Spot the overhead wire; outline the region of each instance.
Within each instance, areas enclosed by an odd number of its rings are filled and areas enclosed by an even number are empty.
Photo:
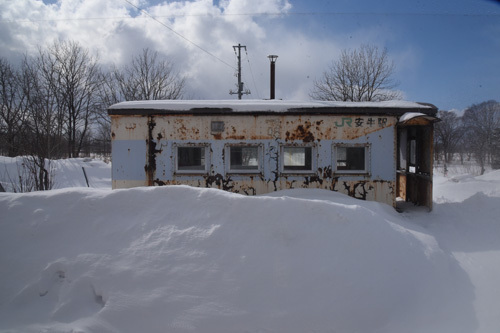
[[[178,36],[196,47],[207,54],[216,59],[222,63],[233,69],[237,69],[236,68],[207,50],[189,39],[176,31],[167,25],[157,19],[146,11],[135,5],[129,1],[127,0],[123,0],[135,8],[139,11],[155,21],[163,26]]]
[[[459,17],[495,17],[500,16],[500,12],[478,13],[462,13],[440,12],[413,12],[415,13],[407,12],[285,12],[265,12],[243,13],[225,13],[218,15],[208,14],[182,14],[160,15],[153,16],[136,6],[125,0],[124,0],[153,19],[160,18],[194,17],[212,17],[219,18],[227,16],[253,16],[257,17],[262,16],[275,16],[279,17],[286,16],[346,16],[352,15],[367,16],[437,16],[450,17],[454,16]],[[113,17],[89,17],[83,18],[31,19],[0,19],[0,22],[16,23],[31,22],[72,21],[99,20],[114,20],[135,19],[135,17],[125,16],[124,17],[117,16]]]
[[[258,98],[261,99],[261,97],[258,89],[256,84],[253,72],[250,61],[248,53],[248,52],[245,48],[245,52],[246,54],[247,60],[251,75],[254,87],[256,91],[257,95]]]
[[[234,77],[238,77],[238,69],[236,68],[238,65],[237,66],[237,62],[236,60],[236,65],[235,65],[236,67],[234,67],[234,71],[235,70],[233,75]],[[233,47],[234,53],[237,60],[238,55],[236,51],[236,48]],[[238,84],[236,82],[235,86],[238,88]]]

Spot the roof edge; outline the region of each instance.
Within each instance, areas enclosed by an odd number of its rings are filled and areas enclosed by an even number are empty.
[[[108,108],[108,115],[163,115],[167,114],[186,115],[190,114],[195,115],[258,115],[295,114],[383,114],[400,115],[410,112],[419,112],[435,116],[437,113],[437,107],[432,104],[417,102],[398,101],[376,102],[327,102],[315,101],[309,102],[287,101],[269,101],[253,100],[240,102],[235,100],[227,101],[223,101],[209,100],[205,101],[199,100],[192,101],[184,100],[176,100],[174,101],[134,101],[118,103],[113,105]]]

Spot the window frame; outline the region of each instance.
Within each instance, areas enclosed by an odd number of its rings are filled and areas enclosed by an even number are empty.
[[[226,164],[225,168],[227,173],[234,174],[258,174],[262,172],[263,156],[263,144],[241,143],[238,144],[226,144],[224,148],[225,150],[225,164]],[[239,148],[237,147],[248,148],[253,147],[257,148],[257,163],[258,161],[257,169],[236,169],[232,168],[231,163],[231,148],[235,148],[233,147]]]
[[[178,144],[174,144],[175,168],[175,174],[191,175],[194,174],[207,174],[209,170],[210,160],[210,153],[209,144],[196,144],[188,143],[184,144],[180,143],[176,143]],[[204,168],[202,169],[185,170],[179,169],[179,148],[204,148]]]
[[[334,172],[337,174],[356,174],[369,175],[371,166],[370,160],[371,160],[371,143],[336,143],[333,145],[332,160],[333,158]],[[348,170],[338,169],[338,148],[364,148],[364,169]]]
[[[280,147],[280,172],[283,174],[315,174],[316,167],[317,163],[317,158],[314,156],[317,156],[316,151],[316,145],[312,144],[282,144]],[[311,169],[285,169],[285,148],[309,148],[311,153]]]

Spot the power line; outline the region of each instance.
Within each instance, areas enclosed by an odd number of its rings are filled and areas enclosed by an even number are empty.
[[[237,69],[236,68],[207,50],[202,47],[194,42],[190,40],[170,27],[165,24],[154,17],[152,16],[144,10],[128,1],[129,0],[123,0],[126,2],[137,9],[138,10],[142,13],[146,15],[172,32],[186,41],[190,43],[209,55],[218,60],[229,67],[233,69]]]
[[[126,16],[128,17],[95,17],[73,18],[69,18],[47,19],[31,19],[1,20],[0,18],[0,22],[5,23],[23,23],[44,22],[53,22],[76,21],[83,21],[104,20],[104,21],[111,20],[120,20],[131,19],[135,19],[137,18]]]
[[[250,60],[247,51],[245,47],[245,51],[247,58],[247,60],[249,67],[252,79],[255,90],[256,90],[257,96],[260,100],[260,97],[261,99],[259,91],[255,82],[254,76],[250,62]]]
[[[332,11],[328,12],[285,12],[287,13],[279,12],[269,12],[247,13],[224,13],[219,16],[344,16],[342,15],[350,16],[354,15],[367,16],[438,16],[455,16],[460,17],[464,16],[477,17],[495,17],[500,16],[500,12],[480,13],[462,13],[440,12],[373,12],[375,11],[367,12],[351,12],[347,11],[343,12],[335,12]],[[209,16],[204,14],[200,14],[200,16]]]
[[[185,14],[163,15],[152,16],[143,10],[127,1],[128,0],[124,0],[153,19],[165,18],[190,17],[207,17],[222,18],[226,16],[253,16],[257,17],[262,16],[342,16],[412,16],[434,16],[457,17],[496,17],[500,16],[500,13],[496,12],[486,13],[460,13],[438,12],[431,12],[427,13],[423,12],[347,12],[289,12],[285,13],[279,12],[266,12],[244,13],[225,13],[218,15],[208,14]],[[0,19],[0,22],[5,23],[17,23],[40,22],[75,21],[100,20],[118,20],[137,19],[137,17],[129,17],[131,16],[121,17],[117,16],[115,17],[99,17],[77,18],[40,19]],[[164,25],[161,21],[157,23]]]

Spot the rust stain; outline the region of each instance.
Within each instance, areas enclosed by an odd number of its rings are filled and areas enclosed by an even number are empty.
[[[367,196],[370,192],[374,190],[374,187],[366,182],[368,181],[348,182],[344,181],[343,184],[344,189],[349,196],[359,199],[363,200],[367,200]]]
[[[174,120],[174,122],[177,126],[178,124],[177,132],[182,136],[178,137],[181,139],[185,139],[188,138],[188,131],[184,123],[183,119],[178,118]]]
[[[220,174],[214,174],[216,175],[204,176],[205,180],[205,186],[208,187],[213,187],[214,184],[220,189],[227,191],[231,191],[234,187],[233,183],[232,185],[232,180],[230,176],[225,177]]]
[[[327,190],[343,193],[357,199],[364,200],[373,200],[393,204],[390,198],[394,191],[394,183],[383,181],[339,181],[339,177],[335,177],[326,179],[319,175],[300,178],[299,180],[292,177],[284,177],[278,182],[281,189],[306,188],[321,188]],[[233,180],[229,175],[216,174],[204,176],[202,179],[193,179],[189,181],[183,180],[168,180],[154,179],[153,184],[157,186],[185,184],[193,186],[213,188],[217,188],[221,190],[248,195],[254,195],[266,193],[272,190],[274,184],[268,180],[260,179],[256,176],[246,180]]]
[[[316,175],[313,176],[305,177],[304,178],[304,185],[307,187],[309,187],[310,184],[316,182],[320,185],[324,184],[323,183],[323,179],[320,177]]]
[[[159,186],[163,186],[168,185],[169,182],[158,180],[160,179],[156,179],[153,181],[154,185]]]
[[[248,188],[242,188],[243,193],[245,193],[247,195],[256,195],[256,193],[257,193],[255,188],[251,187],[246,187]]]
[[[253,135],[251,136],[250,136],[250,140],[268,140],[272,139],[272,138],[266,135]],[[249,138],[247,137],[229,137],[232,138],[240,140],[248,140]]]
[[[311,127],[311,122],[305,120],[304,124],[299,124],[293,132],[288,131],[284,134],[286,134],[285,141],[292,141],[301,140],[304,142],[312,142],[316,139],[315,138],[314,134],[310,131]]]
[[[251,176],[249,181],[244,181],[243,183],[239,184],[239,190],[236,186],[233,188],[233,192],[240,193],[240,191],[247,195],[257,195],[258,193],[257,187],[256,186],[254,182],[254,178],[255,177]]]
[[[154,185],[154,176],[156,172],[156,154],[161,153],[161,149],[156,148],[157,144],[153,138],[153,132],[156,125],[155,121],[154,116],[149,116],[148,123],[148,139],[146,139],[146,145],[148,148],[148,155],[145,167],[144,167],[147,178],[148,184],[150,186]]]
[[[231,135],[227,137],[227,139],[240,140],[247,140],[248,138],[242,135],[239,136],[235,135]]]
[[[323,179],[327,179],[332,178],[333,174],[333,173],[332,169],[331,164],[324,169],[319,168],[318,171],[319,174],[323,176],[322,177]]]

